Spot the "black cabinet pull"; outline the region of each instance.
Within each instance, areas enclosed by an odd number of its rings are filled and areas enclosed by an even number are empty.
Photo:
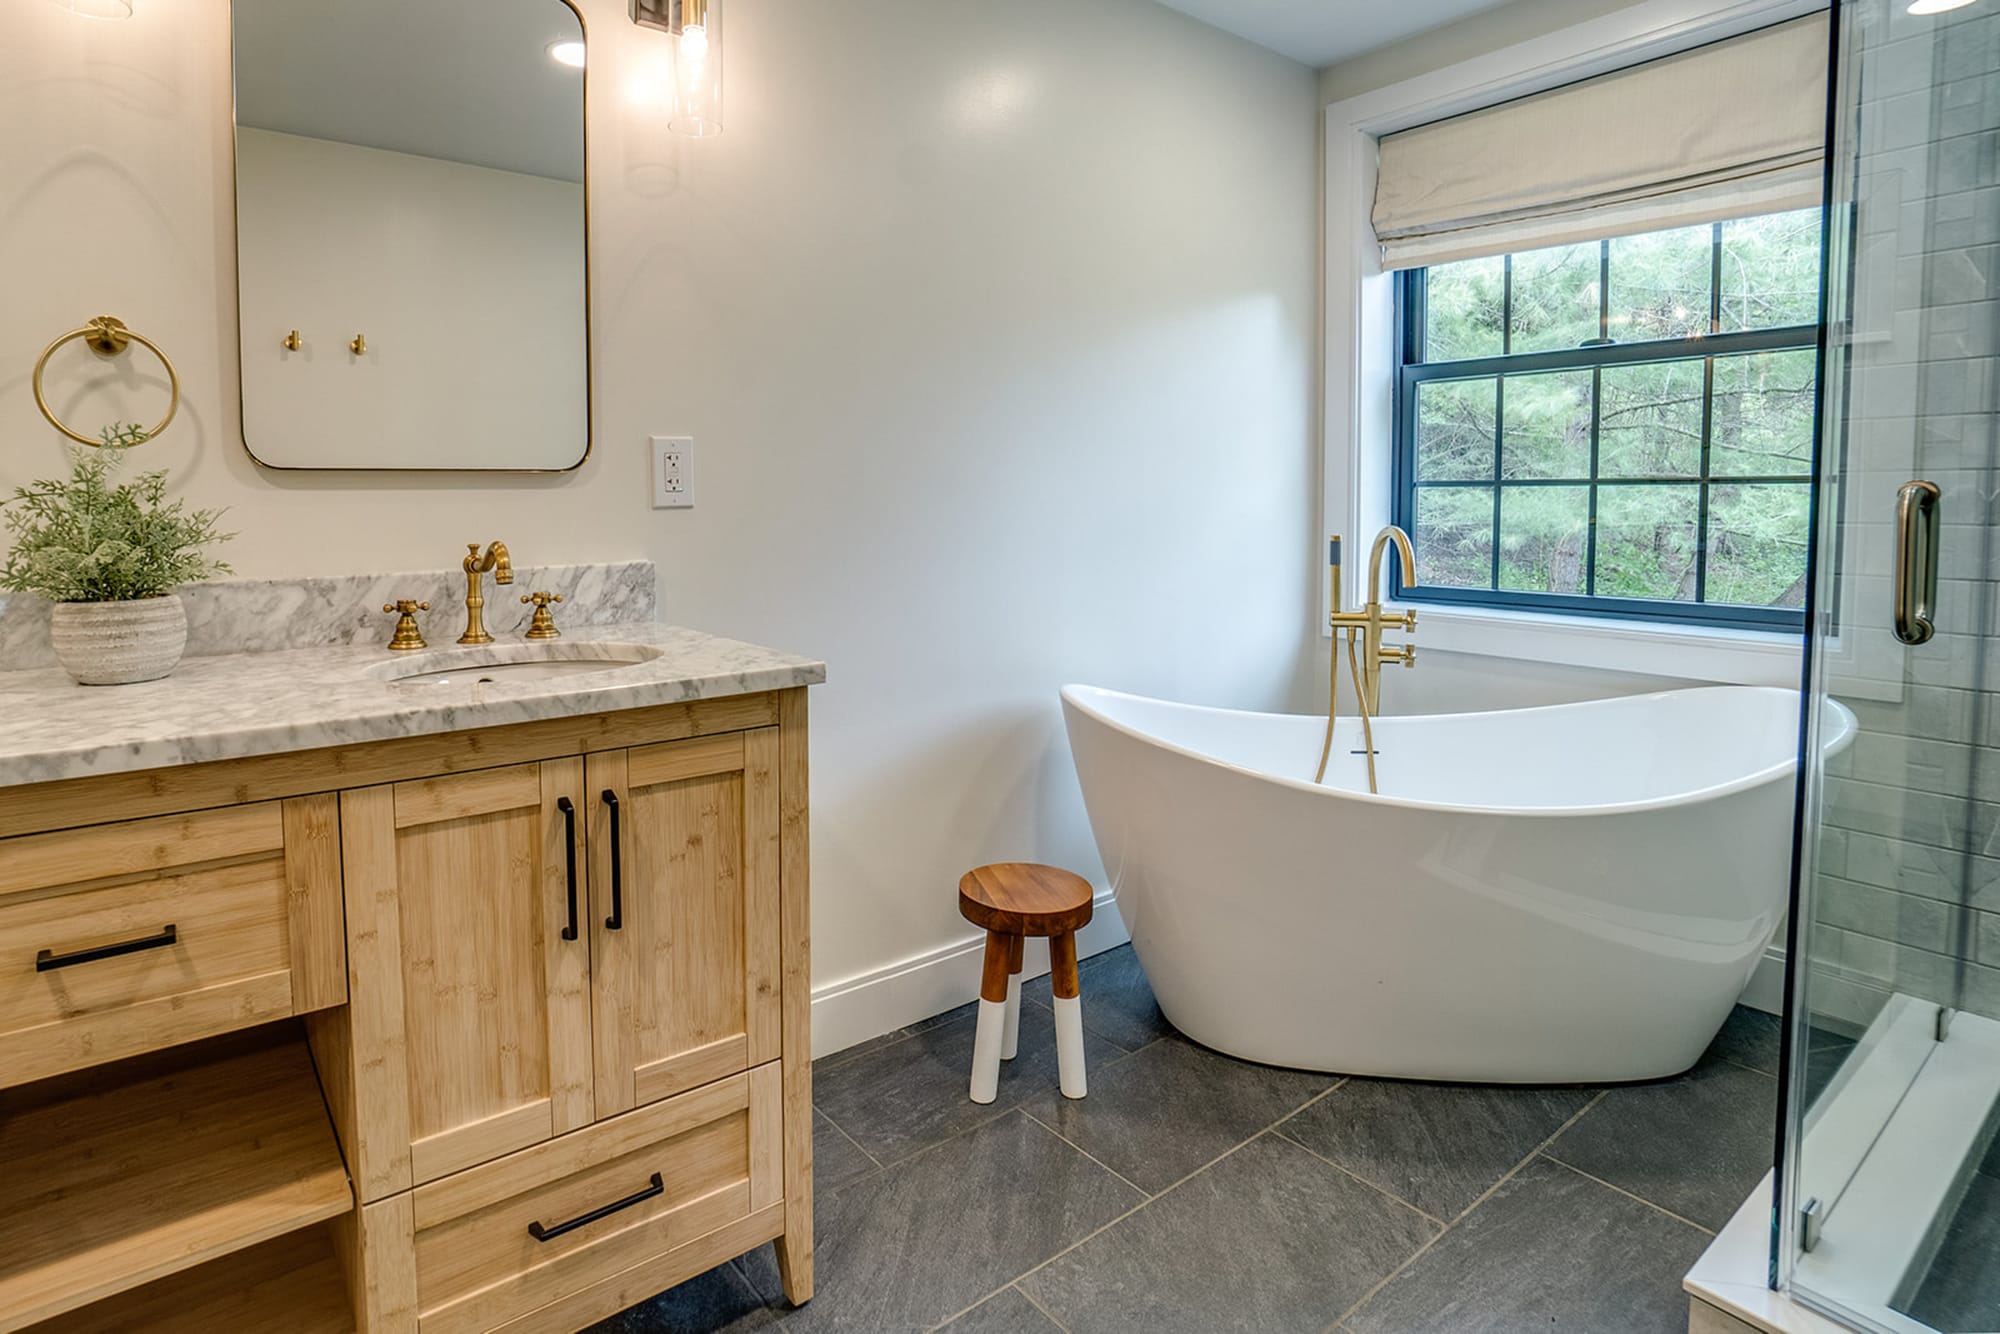
[[[557,804],[565,819],[566,858],[567,870],[567,924],[560,934],[564,941],[576,941],[579,934],[578,911],[578,886],[576,853],[575,808],[567,796],[559,798]]]
[[[177,943],[177,930],[175,925],[167,924],[157,935],[78,951],[63,956],[45,948],[36,954],[35,968],[37,972],[45,972],[159,948],[171,947]]]
[[[529,1223],[527,1230],[530,1236],[538,1242],[546,1242],[664,1193],[663,1175],[656,1172],[651,1175],[648,1187],[632,1195],[556,1225],[546,1227],[538,1221]]]
[[[601,795],[609,813],[611,888],[611,914],[604,922],[607,930],[616,931],[622,929],[622,872],[619,803],[615,792],[606,789]]]

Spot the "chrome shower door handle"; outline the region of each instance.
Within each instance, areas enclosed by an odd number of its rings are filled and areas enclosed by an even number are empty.
[[[1933,637],[1938,575],[1940,516],[1940,488],[1930,481],[1915,480],[1898,488],[1896,511],[1897,537],[1897,566],[1894,582],[1894,634],[1904,645],[1923,645]]]

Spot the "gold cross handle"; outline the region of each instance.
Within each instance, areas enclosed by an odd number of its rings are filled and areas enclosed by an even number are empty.
[[[525,637],[530,640],[546,640],[560,637],[561,633],[554,621],[549,604],[563,602],[562,596],[545,592],[535,592],[521,597],[522,604],[534,603],[535,609]]]
[[[430,610],[430,603],[403,599],[383,605],[384,614],[396,614],[399,618],[388,649],[399,652],[425,649],[427,645],[415,618],[414,612]]]

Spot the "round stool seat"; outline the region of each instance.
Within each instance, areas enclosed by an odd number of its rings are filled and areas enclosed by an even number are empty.
[[[979,867],[963,875],[959,887],[959,910],[968,921],[988,931],[1013,936],[1053,937],[1072,933],[1092,921],[1094,893],[1090,882],[1071,872],[1041,864],[1005,863]]]

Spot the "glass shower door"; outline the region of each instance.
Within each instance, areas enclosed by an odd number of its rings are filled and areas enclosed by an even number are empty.
[[[1836,9],[1828,257],[1828,327],[1806,756],[1821,755],[1819,729],[1845,707],[1858,723],[1851,744],[1807,767],[1793,936],[1782,1184],[1774,1255],[1779,1279],[1796,1297],[1860,1329],[2000,1331],[2000,1153],[1992,1149],[2000,1096],[2000,750],[2000,663],[1992,655],[2000,565],[1994,542],[1997,396],[2000,388],[2000,0],[1846,0]]]

